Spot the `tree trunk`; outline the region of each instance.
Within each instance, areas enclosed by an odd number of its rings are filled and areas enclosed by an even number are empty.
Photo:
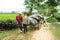
[[[33,4],[31,4],[30,13],[31,16],[33,9]]]

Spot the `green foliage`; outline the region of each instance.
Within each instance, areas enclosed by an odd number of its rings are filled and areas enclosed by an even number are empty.
[[[0,29],[3,30],[10,30],[16,28],[17,28],[16,19],[16,14],[0,14]]]
[[[60,18],[60,13],[56,13],[53,15],[57,18]]]
[[[0,30],[9,30],[17,28],[17,26],[16,22],[15,22],[11,20],[6,20],[8,21],[4,21],[0,22]]]
[[[57,6],[57,4],[56,0],[48,0],[48,2],[47,2],[49,6]]]
[[[54,13],[58,12],[57,11],[57,9],[56,8],[58,4],[58,3],[56,2],[60,0],[49,0],[44,3],[45,4],[40,4],[46,0],[25,0],[25,4],[27,9],[28,9],[28,10],[31,15],[34,10],[35,10],[39,11],[37,12],[46,16],[48,15],[51,16],[51,13],[54,17]]]
[[[27,9],[28,9],[29,13],[32,14],[32,12],[35,8],[36,10],[40,8],[40,5],[42,7],[40,4],[40,2],[43,2],[45,0],[25,0],[25,4]]]
[[[7,13],[9,14],[3,13],[5,14],[0,14],[0,21],[12,20],[15,20],[16,18],[16,14],[11,14]]]
[[[60,0],[56,0],[58,5],[60,5]]]
[[[55,15],[54,13],[54,17],[60,22],[60,13],[56,13]]]
[[[57,22],[57,19],[56,19],[52,17],[49,18],[45,20],[48,22],[51,23]]]

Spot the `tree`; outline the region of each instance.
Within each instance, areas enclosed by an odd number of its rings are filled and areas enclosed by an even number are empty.
[[[56,0],[57,4],[60,5],[60,0]]]
[[[33,10],[33,5],[34,1],[32,0],[25,0],[25,4],[27,9],[28,9],[29,13],[31,14]]]
[[[57,5],[58,5],[56,1],[58,0],[49,0],[45,3],[48,5],[48,15],[49,13],[51,17],[51,15],[54,16],[54,13],[57,12],[57,8],[56,10]]]
[[[30,13],[31,15],[33,10],[37,10],[39,13],[47,16],[47,15],[51,16],[52,14],[54,17],[54,13],[58,12],[57,11],[56,7],[59,5],[60,1],[58,0],[46,0],[48,1],[44,0],[25,0],[25,3],[26,7]],[[46,1],[44,4],[40,4],[45,1]]]
[[[44,1],[42,0],[25,0],[25,4],[27,9],[29,10],[30,14],[32,14],[32,12],[35,8],[36,10],[39,9],[40,5],[40,2]]]

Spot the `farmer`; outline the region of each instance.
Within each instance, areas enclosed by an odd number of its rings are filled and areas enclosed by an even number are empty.
[[[19,26],[19,27],[21,30],[22,33],[22,24],[23,18],[19,12],[16,17],[16,21]]]
[[[29,18],[29,14],[26,12],[25,11],[23,21],[24,33],[28,32],[27,31],[27,27],[29,24],[30,23]]]

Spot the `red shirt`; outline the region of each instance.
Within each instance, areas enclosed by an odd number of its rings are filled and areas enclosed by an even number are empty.
[[[19,23],[23,21],[23,20],[22,16],[16,16],[16,21]]]

